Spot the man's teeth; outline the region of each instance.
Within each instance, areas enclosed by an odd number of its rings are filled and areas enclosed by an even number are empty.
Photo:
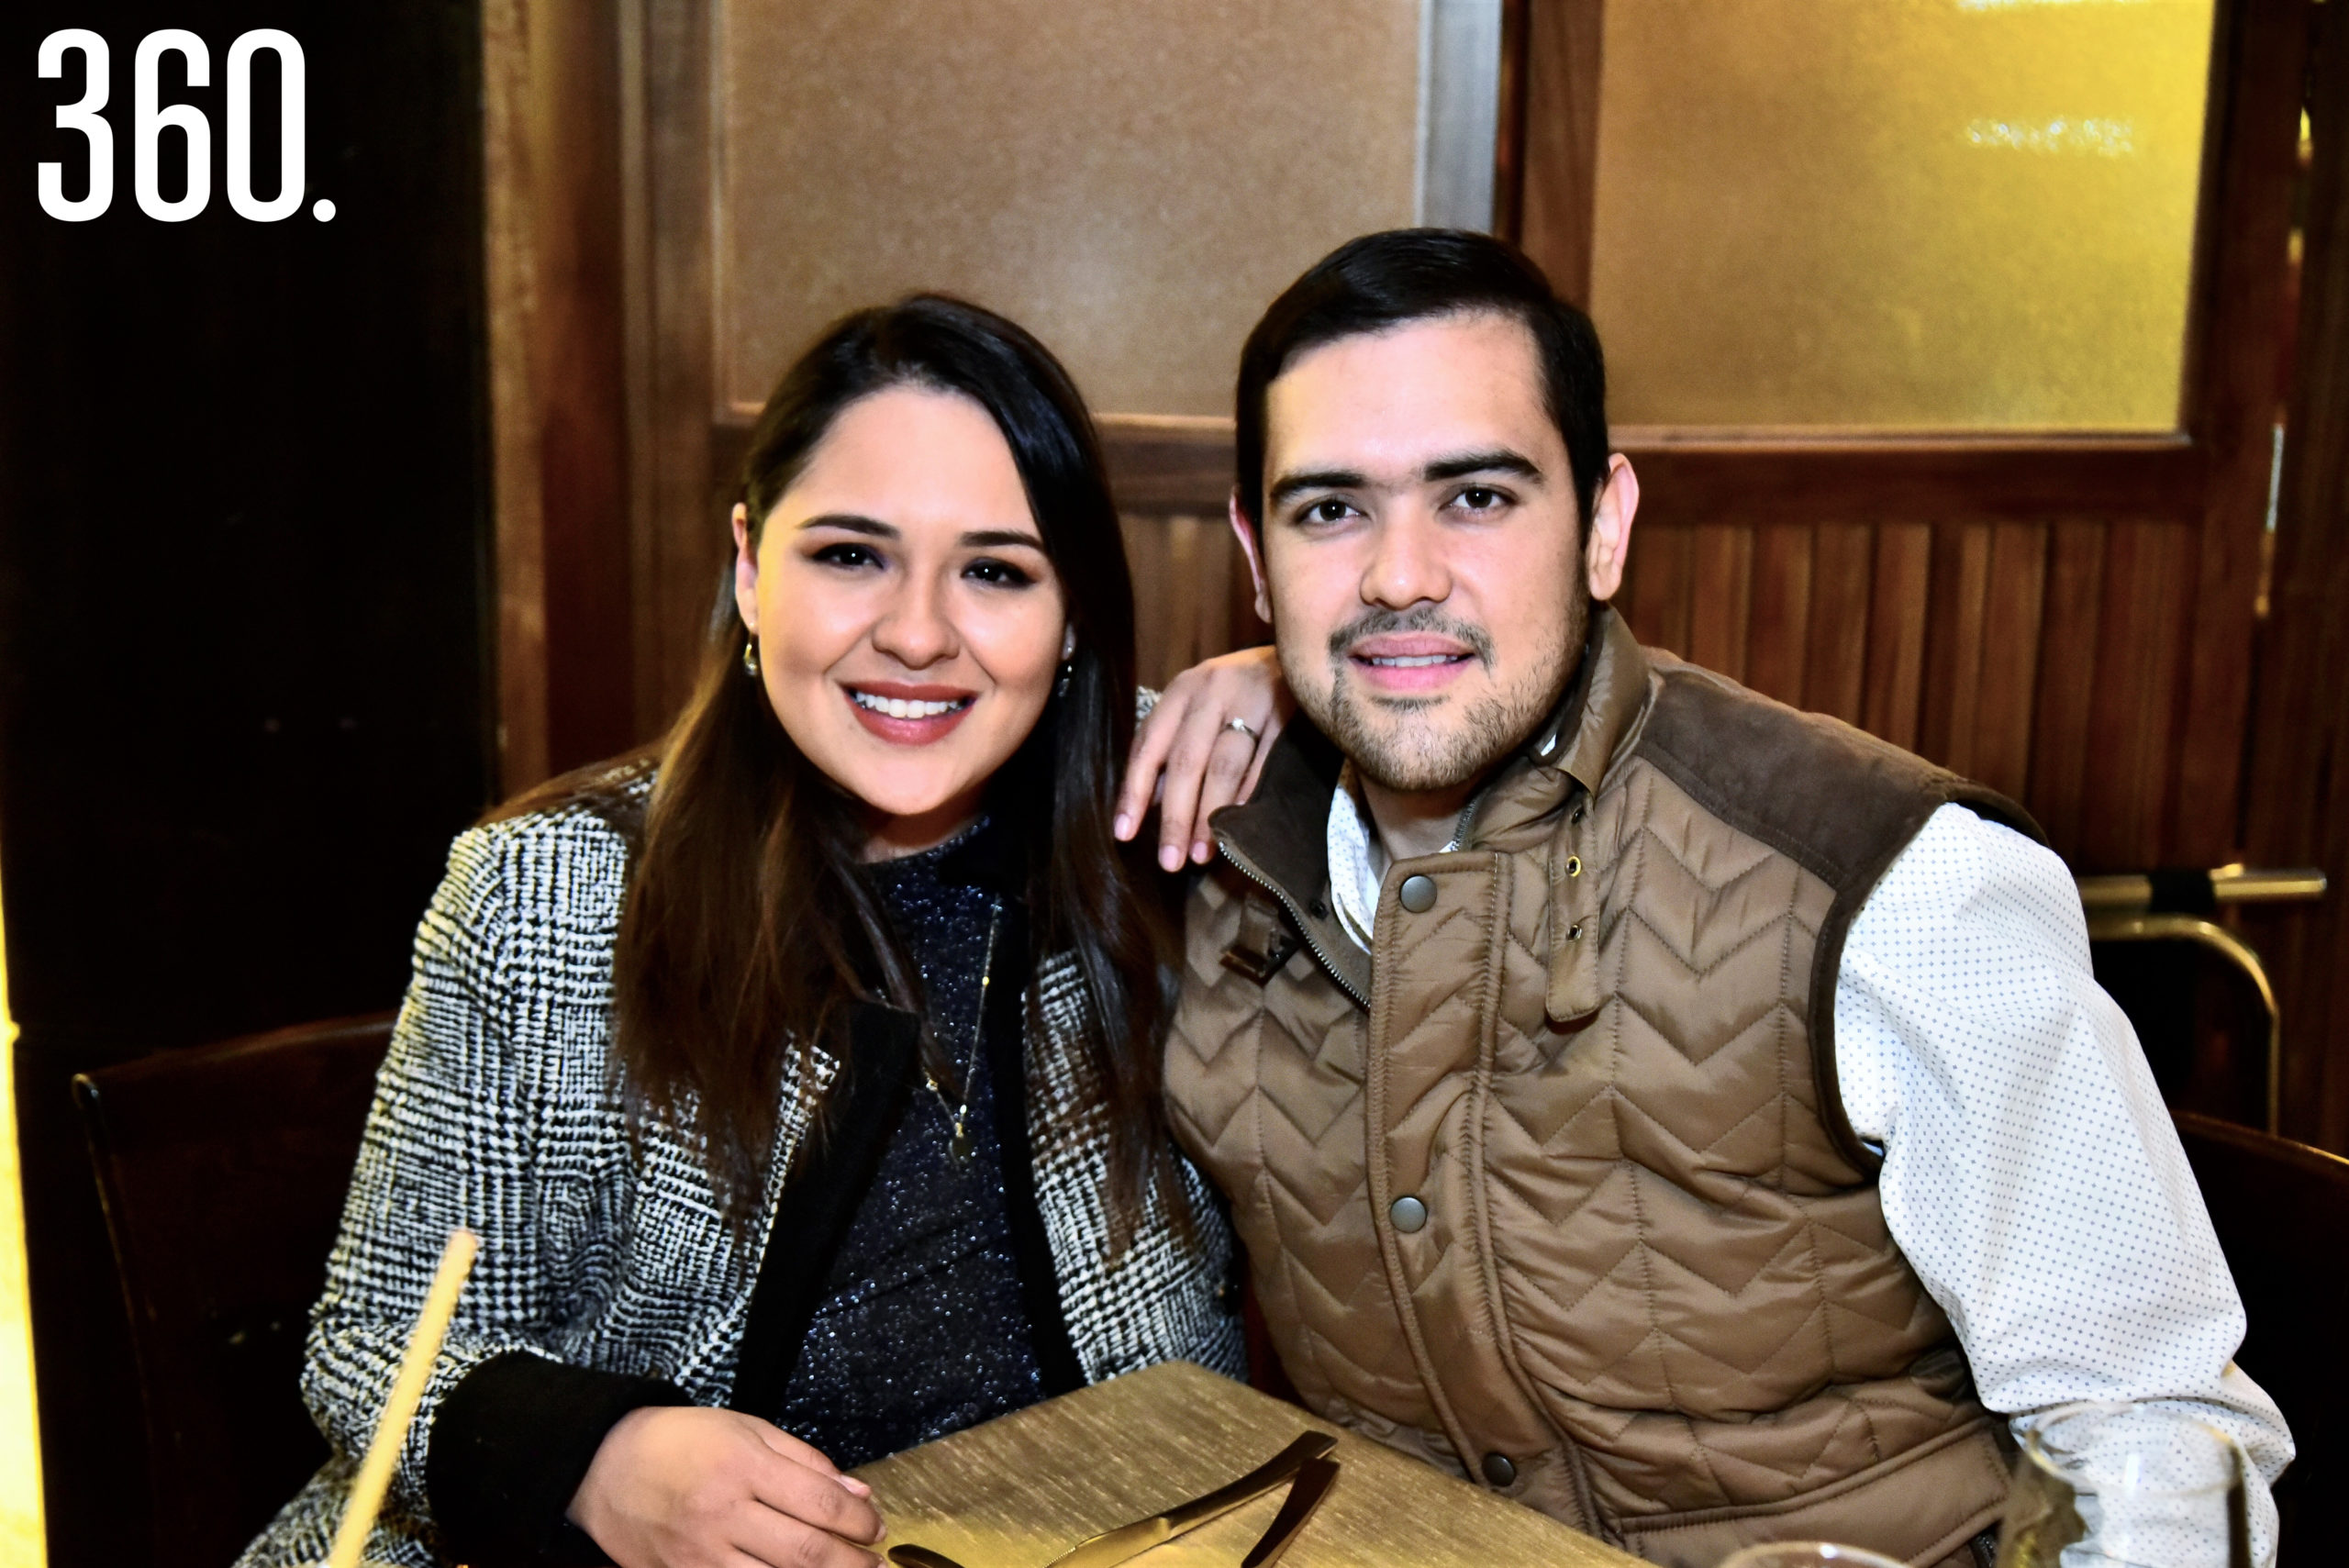
[[[860,691],[852,691],[852,699],[862,707],[896,719],[920,719],[937,717],[966,706],[968,699],[932,701],[884,697]]]
[[[1459,656],[1448,654],[1432,654],[1417,656],[1374,656],[1365,661],[1374,666],[1395,668],[1408,668],[1424,667],[1453,662]]]

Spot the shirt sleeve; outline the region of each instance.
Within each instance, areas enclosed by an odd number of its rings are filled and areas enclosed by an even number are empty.
[[[1856,1135],[1884,1151],[1880,1194],[1890,1233],[1955,1328],[1986,1406],[2009,1418],[2019,1438],[2038,1410],[2073,1400],[2130,1401],[2199,1419],[2235,1437],[2250,1457],[2254,1562],[2271,1561],[2276,1520],[2268,1488],[2294,1454],[2292,1440],[2275,1402],[2231,1360],[2245,1334],[2244,1311],[2172,1123],[2127,1018],[2094,980],[2076,886],[2055,854],[1954,804],[1936,811],[1864,905],[1848,935],[1835,995],[1835,1057],[1846,1114]]]

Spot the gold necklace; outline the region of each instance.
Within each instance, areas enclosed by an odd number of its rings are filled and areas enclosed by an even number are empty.
[[[987,995],[991,980],[992,960],[1000,918],[1001,900],[999,895],[993,901],[980,980],[978,1002],[972,1030],[959,1106],[950,1101],[936,1074],[927,1063],[924,1067],[925,1083],[952,1123],[947,1151],[957,1168],[968,1164],[974,1144],[968,1129],[968,1118],[983,1036]]]

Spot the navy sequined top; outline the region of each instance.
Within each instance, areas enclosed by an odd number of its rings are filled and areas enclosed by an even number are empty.
[[[930,851],[865,868],[921,974],[930,1027],[954,1079],[942,1086],[949,1098],[969,1079],[970,1158],[959,1163],[949,1155],[953,1116],[918,1075],[830,1265],[775,1422],[847,1469],[1032,1404],[1043,1396],[1039,1362],[1012,1246],[992,1078],[980,1032],[981,971],[1000,895],[941,869],[982,828]],[[1022,958],[999,943],[994,955],[997,986],[1024,973]]]

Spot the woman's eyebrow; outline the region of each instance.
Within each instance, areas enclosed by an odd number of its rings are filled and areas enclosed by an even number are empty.
[[[805,519],[798,527],[799,531],[826,528],[879,539],[896,539],[901,537],[900,530],[893,526],[876,519],[854,514],[822,514]]]
[[[958,542],[961,548],[973,549],[999,548],[1008,546],[1025,547],[1041,551],[1044,547],[1041,538],[1032,533],[1008,529],[970,531],[961,535]]]

